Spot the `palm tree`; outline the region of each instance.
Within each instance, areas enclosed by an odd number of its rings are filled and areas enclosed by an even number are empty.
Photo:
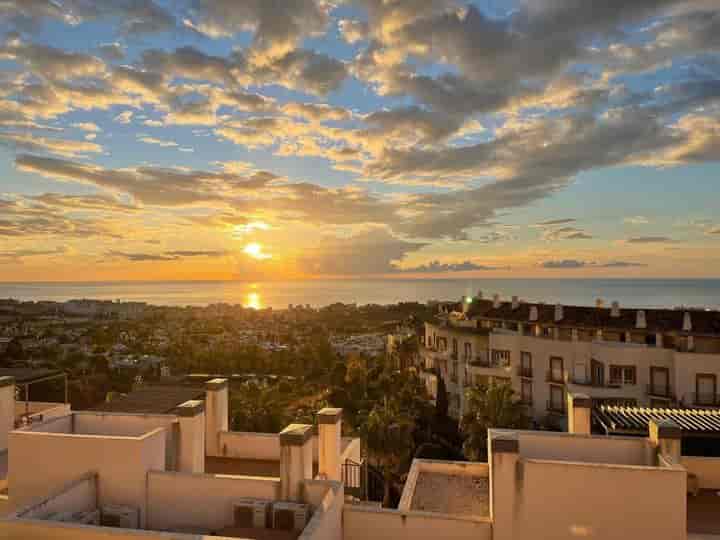
[[[387,403],[383,406],[375,406],[368,416],[363,431],[369,453],[376,458],[382,470],[384,481],[383,507],[391,507],[391,489],[394,473],[407,456],[411,446],[412,422],[392,406]]]
[[[487,460],[487,439],[488,429],[495,428],[527,428],[528,419],[525,413],[525,407],[518,401],[513,398],[514,393],[509,383],[497,384],[493,382],[487,387],[481,386],[473,387],[467,390],[465,410],[462,420],[462,429],[466,437],[463,447],[463,452],[466,458],[472,461]]]

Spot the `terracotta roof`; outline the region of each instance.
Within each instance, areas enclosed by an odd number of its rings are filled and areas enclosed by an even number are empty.
[[[620,309],[620,317],[611,317],[611,307],[563,306],[563,319],[557,323],[554,320],[555,306],[551,304],[522,303],[513,311],[511,302],[501,302],[499,308],[494,308],[491,300],[475,300],[471,304],[468,316],[472,318],[483,318],[522,322],[529,322],[530,308],[534,305],[538,310],[538,323],[557,324],[558,326],[600,328],[627,330],[635,329],[638,309]],[[684,312],[689,312],[691,316],[692,334],[710,334],[720,336],[720,311],[711,311],[672,309],[642,309],[645,313],[647,331],[682,332]],[[458,303],[457,310],[461,309]]]
[[[680,426],[684,432],[696,434],[716,434],[720,437],[720,410],[712,409],[687,409],[629,407],[605,405],[601,405],[593,409],[593,417],[610,433],[619,433],[646,434],[648,430],[648,424],[650,420],[672,420]]]
[[[177,406],[189,400],[205,399],[205,388],[188,386],[149,386],[134,391],[116,398],[109,402],[105,402],[88,409],[92,411],[113,412],[136,414],[171,414]]]

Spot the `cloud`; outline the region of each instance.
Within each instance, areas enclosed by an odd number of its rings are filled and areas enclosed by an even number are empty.
[[[67,250],[63,247],[58,247],[60,248],[49,250],[23,249],[5,250],[0,251],[0,263],[19,262],[26,258],[41,257],[45,257],[65,254]]]
[[[720,227],[713,227],[706,231],[706,234],[711,235],[720,235]]]
[[[631,217],[627,217],[623,219],[623,222],[632,225],[642,225],[649,224],[650,220],[644,216],[633,216]]]
[[[593,239],[592,235],[588,234],[584,230],[574,227],[558,227],[560,228],[545,229],[542,234],[542,239],[546,241],[573,240],[582,240]]]
[[[96,133],[102,131],[95,123],[87,122],[81,122],[79,123],[75,123],[71,124],[71,126],[84,131]]]
[[[509,270],[509,267],[501,267],[482,265],[476,264],[470,261],[466,261],[458,263],[441,263],[436,260],[428,263],[413,267],[396,268],[398,272],[407,273],[446,273],[470,271],[506,270]]]
[[[163,147],[178,147],[179,145],[175,141],[171,141],[152,137],[148,136],[139,136],[137,140],[146,144],[156,145]]]
[[[537,227],[549,227],[559,225],[563,225],[577,222],[575,218],[563,218],[561,219],[557,219],[549,220],[537,223]]]
[[[672,243],[676,241],[668,237],[662,236],[640,236],[638,237],[634,237],[628,238],[625,242],[629,244],[645,244],[668,243]]]
[[[366,22],[355,20],[343,19],[338,22],[338,29],[343,37],[348,43],[353,44],[366,40],[369,36],[370,30],[369,26]]]
[[[121,44],[117,42],[102,44],[97,47],[97,51],[100,56],[105,59],[111,61],[119,61],[125,59],[125,47]]]
[[[114,119],[114,121],[123,124],[128,124],[131,122],[134,112],[132,111],[127,110],[117,115]]]
[[[109,257],[125,259],[132,262],[160,262],[175,261],[187,258],[216,258],[228,256],[228,251],[214,250],[186,250],[168,251],[161,253],[127,252],[114,250],[107,253]]]
[[[584,261],[573,259],[566,259],[562,260],[551,260],[542,262],[540,266],[547,269],[577,269],[590,267],[591,268],[621,268],[642,267],[646,267],[646,264],[619,260],[602,263]]]
[[[0,133],[0,144],[9,146],[16,150],[21,150],[37,152],[44,152],[65,157],[72,158],[78,157],[90,153],[98,153],[102,152],[102,147],[95,143],[87,141],[80,141],[39,136],[28,133]]]
[[[421,249],[425,244],[406,241],[395,237],[384,228],[374,228],[346,238],[327,237],[319,247],[305,250],[298,258],[298,267],[305,273],[316,275],[353,275],[393,273],[397,271],[396,263],[400,262],[406,254]]]

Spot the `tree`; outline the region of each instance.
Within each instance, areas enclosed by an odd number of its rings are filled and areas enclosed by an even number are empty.
[[[493,382],[488,386],[479,386],[468,389],[466,393],[465,410],[462,420],[462,429],[466,437],[463,446],[463,452],[466,458],[472,461],[479,461],[487,459],[487,438],[488,430],[492,428],[527,428],[528,421],[524,406],[512,397],[514,393],[509,383],[497,384]]]
[[[444,380],[439,370],[436,370],[437,382],[436,411],[436,419],[441,420],[447,418],[449,405],[447,390]]]
[[[395,471],[407,456],[411,445],[411,435],[413,428],[412,421],[402,414],[389,403],[382,406],[375,406],[369,414],[363,428],[363,434],[369,451],[377,460],[383,473],[384,487],[383,506],[387,508],[391,506],[391,489]]]

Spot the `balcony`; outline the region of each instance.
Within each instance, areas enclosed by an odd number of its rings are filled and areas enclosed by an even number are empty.
[[[458,360],[458,352],[456,351],[454,351],[450,353],[450,355],[451,359],[456,360]]]
[[[576,375],[571,375],[568,381],[570,384],[595,388],[604,388],[615,389],[622,388],[623,386],[622,382],[614,380],[608,382],[593,380],[589,377]]]
[[[565,384],[566,380],[566,376],[564,372],[559,372],[556,370],[547,370],[546,375],[546,382],[560,384]]]
[[[673,393],[670,385],[658,385],[648,384],[646,392],[648,396],[656,398],[662,398],[672,400],[676,399]]]
[[[720,395],[711,393],[690,393],[688,402],[693,404],[692,405],[700,407],[720,407]]]
[[[532,397],[530,397],[524,396],[526,397],[521,396],[519,400],[520,404],[528,407],[532,407],[533,403],[533,401]]]
[[[518,366],[517,371],[517,375],[520,377],[528,378],[532,378],[533,376],[533,371],[531,367],[528,367]]]
[[[547,400],[547,411],[551,413],[565,415],[565,406],[564,402],[555,402],[552,400]]]
[[[458,382],[458,378],[457,374],[452,374],[450,377],[450,382],[454,384],[457,384]]]

